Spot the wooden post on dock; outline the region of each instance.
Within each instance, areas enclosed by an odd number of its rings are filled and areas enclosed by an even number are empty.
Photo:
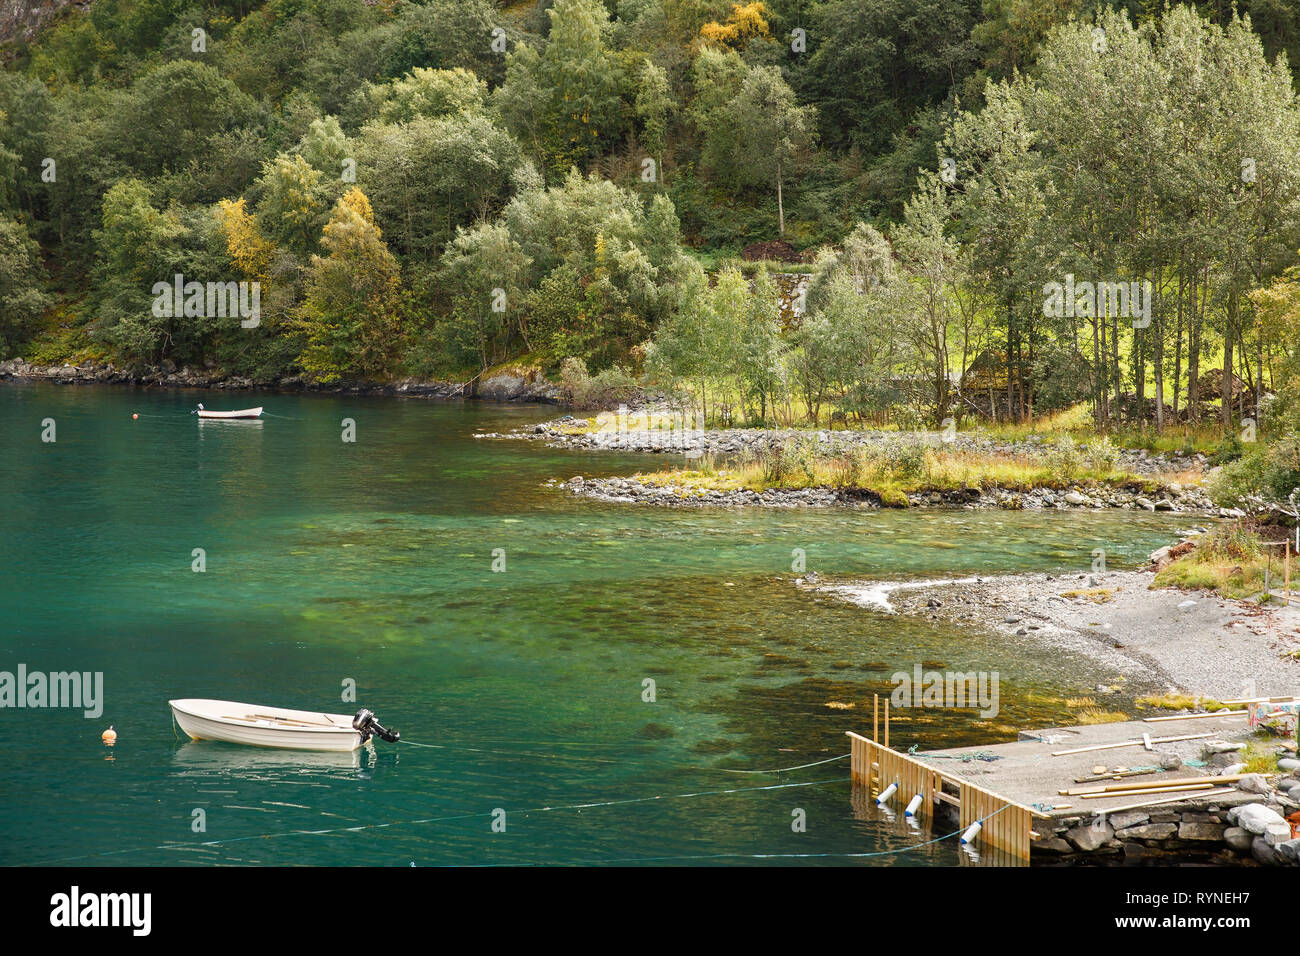
[[[873,740],[879,740],[879,694],[873,694]]]
[[[884,708],[884,746],[889,749],[890,731],[890,700],[886,697]]]

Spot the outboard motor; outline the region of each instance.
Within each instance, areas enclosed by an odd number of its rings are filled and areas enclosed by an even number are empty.
[[[351,726],[361,734],[362,744],[366,743],[372,735],[377,736],[386,741],[392,743],[398,742],[400,738],[400,732],[388,730],[380,724],[372,711],[363,708],[356,713]]]

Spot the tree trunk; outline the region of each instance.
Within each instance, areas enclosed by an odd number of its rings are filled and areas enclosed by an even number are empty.
[[[1201,315],[1199,285],[1194,271],[1191,277],[1190,297],[1191,301],[1188,322],[1188,377],[1187,404],[1190,422],[1199,422],[1200,407],[1199,370],[1202,319]]]
[[[782,181],[782,165],[779,159],[777,165],[777,184],[778,206],[779,228],[779,234],[783,239],[784,233],[784,219],[783,204]]]
[[[1119,412],[1122,412],[1122,389],[1123,385],[1122,368],[1120,358],[1120,349],[1119,320],[1117,319],[1113,325],[1111,339],[1113,368],[1112,373],[1114,379],[1116,398],[1116,402]]]
[[[1222,421],[1225,427],[1230,427],[1232,423],[1232,409],[1231,402],[1233,369],[1234,325],[1233,320],[1234,304],[1231,297],[1225,321],[1224,350],[1221,391],[1222,395]]]

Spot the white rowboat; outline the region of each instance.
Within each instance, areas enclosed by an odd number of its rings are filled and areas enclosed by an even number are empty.
[[[354,716],[305,711],[211,699],[181,699],[168,701],[179,727],[194,740],[214,740],[254,746],[318,751],[353,752],[376,734],[395,743],[399,735],[380,726],[370,711],[363,709]]]
[[[225,411],[213,411],[204,409],[202,405],[198,405],[197,414],[200,419],[256,419],[262,415],[263,407],[259,407],[239,410]]]

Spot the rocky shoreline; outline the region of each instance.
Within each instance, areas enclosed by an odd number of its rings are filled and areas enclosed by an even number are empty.
[[[1173,476],[1203,472],[1209,464],[1204,454],[1154,453],[1139,449],[1116,449],[1116,467],[1164,487],[1156,494],[1134,482],[1128,486],[1105,486],[1080,483],[1060,488],[1039,487],[1028,490],[971,487],[917,490],[902,500],[885,501],[871,489],[821,486],[796,489],[720,489],[684,482],[645,481],[635,477],[588,478],[581,476],[547,483],[578,496],[609,502],[681,507],[773,507],[780,508],[846,506],[871,509],[885,507],[959,507],[969,509],[998,508],[1007,510],[1104,509],[1159,511],[1237,518],[1239,511],[1217,508],[1200,487],[1173,480]],[[1051,453],[1052,445],[1036,435],[1016,441],[988,437],[975,432],[949,434],[884,431],[843,431],[776,429],[710,429],[678,430],[625,427],[638,419],[604,415],[594,420],[567,416],[511,432],[478,434],[477,438],[539,440],[550,446],[577,450],[635,452],[681,455],[686,466],[706,456],[721,463],[747,455],[761,455],[786,442],[808,442],[812,454],[830,457],[861,447],[878,450],[905,443],[926,443],[945,451],[976,456],[1033,458]]]
[[[721,490],[675,485],[649,484],[632,477],[590,478],[575,476],[567,481],[549,481],[546,485],[562,488],[572,494],[612,503],[633,503],[672,507],[762,507],[785,508],[843,506],[871,509],[902,506],[884,503],[879,495],[867,489],[835,489],[828,487],[797,489]],[[972,510],[995,508],[1007,510],[1104,509],[1159,511],[1197,515],[1234,516],[1231,509],[1217,509],[1200,488],[1179,488],[1157,496],[1148,496],[1140,491],[1105,487],[1093,488],[1081,486],[1063,490],[1038,488],[1022,492],[995,488],[921,491],[906,495],[908,507],[959,507]]]
[[[235,390],[261,389],[346,394],[365,394],[451,400],[475,398],[493,401],[557,404],[561,397],[561,388],[538,374],[501,371],[485,377],[464,382],[444,381],[427,381],[411,378],[390,382],[343,382],[324,384],[313,382],[299,375],[265,379],[231,376],[187,366],[178,368],[168,362],[157,368],[135,369],[118,368],[112,364],[95,364],[42,366],[31,364],[21,359],[0,360],[0,381],[43,381],[63,385],[109,384],[148,387]]]
[[[1009,642],[1032,642],[1082,654],[1111,670],[1115,676],[1095,689],[1102,697],[1122,694],[1126,687],[1138,686],[1229,699],[1241,696],[1249,679],[1260,695],[1300,694],[1300,644],[1300,607],[1262,606],[1252,602],[1223,599],[1212,593],[1152,588],[1155,571],[1141,569],[1057,574],[1026,574],[933,581],[826,582],[813,573],[800,580],[800,587],[811,588],[876,611],[994,632]]]

